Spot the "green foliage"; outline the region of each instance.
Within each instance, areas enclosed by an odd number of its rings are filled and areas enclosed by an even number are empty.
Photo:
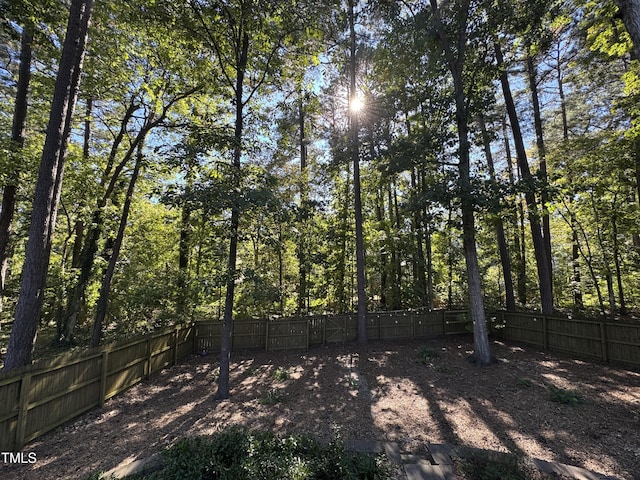
[[[285,381],[291,378],[291,374],[290,374],[289,370],[283,367],[278,367],[272,374],[273,378],[279,381]]]
[[[366,454],[352,454],[345,451],[344,443],[338,438],[334,438],[328,445],[321,444],[308,435],[300,434],[279,438],[274,433],[265,431],[251,431],[238,427],[232,427],[211,436],[188,438],[182,440],[163,452],[165,468],[147,477],[157,480],[178,478],[187,480],[191,479],[214,478],[220,480],[235,480],[243,478],[249,478],[257,480],[303,480],[307,479],[342,480],[381,480],[390,478],[390,468],[385,456],[370,456]]]
[[[428,347],[424,347],[418,352],[417,359],[418,362],[424,365],[428,365],[432,363],[434,359],[440,358],[440,353]]]
[[[572,389],[565,389],[552,385],[548,386],[551,401],[573,406],[577,406],[585,402],[584,401],[579,391]]]
[[[259,403],[266,405],[270,405],[283,402],[287,396],[283,390],[278,388],[274,388],[269,390],[260,397]]]
[[[524,377],[519,377],[516,382],[518,386],[527,388],[532,387],[534,383],[533,382],[531,379]]]

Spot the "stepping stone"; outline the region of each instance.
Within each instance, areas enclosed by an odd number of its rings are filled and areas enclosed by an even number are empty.
[[[452,465],[441,465],[419,464],[411,464],[405,466],[405,469],[407,480],[455,480],[454,470]]]
[[[397,442],[385,442],[366,440],[350,440],[346,442],[346,448],[348,451],[365,453],[382,453],[384,452],[391,461],[397,463],[402,463],[402,457]]]
[[[450,455],[452,448],[451,446],[443,444],[432,444],[427,444],[427,449],[429,453],[433,459],[436,465],[452,465],[453,462]]]
[[[584,469],[578,467],[557,463],[553,463],[538,459],[533,459],[533,462],[538,469],[544,473],[561,474],[579,480],[601,480],[613,477],[605,477]]]

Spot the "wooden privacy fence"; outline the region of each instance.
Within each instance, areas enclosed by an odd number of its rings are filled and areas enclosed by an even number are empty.
[[[488,315],[492,333],[498,338],[530,344],[546,349],[595,359],[605,362],[618,363],[634,367],[640,367],[640,324],[596,321],[528,313],[502,311]]]
[[[18,450],[29,441],[96,406],[152,374],[192,353],[215,353],[220,349],[221,321],[201,321],[192,326],[170,327],[130,341],[116,343],[83,353],[66,355],[0,376],[0,451]],[[640,368],[640,325],[591,321],[526,313],[500,312],[487,314],[490,331],[496,338],[531,344],[542,348]],[[357,314],[344,314],[270,320],[238,320],[233,322],[232,349],[258,348],[273,351],[292,349],[305,349],[309,347],[357,340]],[[402,340],[472,332],[472,325],[467,311],[419,310],[415,311],[374,312],[367,314],[367,332],[369,340]]]
[[[94,407],[102,405],[106,400],[127,389],[141,380],[169,365],[174,364],[193,352],[193,335],[195,331],[193,326],[167,328],[126,342],[119,342],[78,354],[64,355],[52,360],[32,365],[0,376],[0,451],[18,450],[29,441]]]
[[[260,348],[269,351],[292,349],[306,349],[310,347],[339,342],[357,341],[357,314],[345,314],[343,315],[320,315],[297,318],[282,318],[274,320],[235,320],[232,325],[232,349]],[[471,331],[469,317],[467,311],[456,311],[435,310],[431,311],[411,311],[371,312],[367,314],[367,334],[369,340],[396,340],[431,337],[448,334],[467,333]],[[195,326],[195,351],[204,354],[219,351],[223,324],[219,321],[198,321]]]

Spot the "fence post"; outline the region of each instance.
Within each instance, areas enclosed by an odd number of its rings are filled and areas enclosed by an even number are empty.
[[[143,374],[146,379],[149,379],[151,374],[151,335],[147,335],[146,342],[146,359],[145,361]]]
[[[309,350],[310,340],[310,319],[311,318],[307,317],[306,324],[306,350]]]
[[[322,345],[324,346],[326,343],[326,329],[328,316],[327,315],[323,315],[321,318],[322,324]]]
[[[265,351],[268,352],[269,350],[269,340],[270,324],[268,320],[269,319],[265,320]]]
[[[446,310],[444,309],[441,310],[442,314],[442,335],[446,335]]]
[[[410,318],[411,334],[411,338],[414,339],[415,339],[416,335],[415,334],[415,318],[413,310],[410,314]]]
[[[108,351],[104,350],[102,353],[101,377],[100,390],[100,407],[104,406],[106,394],[106,386],[108,370]]]
[[[600,327],[600,331],[602,350],[602,358],[604,362],[608,362],[609,358],[608,357],[608,348],[607,343],[606,326],[604,322],[599,322]]]
[[[21,381],[19,405],[15,439],[15,449],[19,450],[23,447],[27,420],[29,397],[29,392],[31,380],[31,374],[29,373],[23,376]]]
[[[178,361],[178,357],[179,337],[179,327],[177,324],[173,333],[174,335],[174,348],[173,365],[177,365]]]

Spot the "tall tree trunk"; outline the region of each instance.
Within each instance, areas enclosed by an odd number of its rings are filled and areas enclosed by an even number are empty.
[[[527,301],[526,274],[526,259],[525,236],[523,219],[524,213],[521,200],[519,196],[516,197],[516,204],[513,209],[513,220],[512,224],[513,234],[513,241],[516,257],[517,273],[516,271],[517,285],[517,296],[518,302],[522,305],[526,305]],[[514,189],[516,184],[512,160],[511,149],[508,135],[506,119],[503,117],[502,126],[505,150],[505,154],[508,166],[508,174],[510,185]],[[515,168],[518,168],[516,164]]]
[[[502,219],[498,213],[494,220],[499,251],[502,266],[505,289],[505,297],[506,309],[509,311],[514,311],[516,306],[511,267],[511,261],[508,248]],[[491,149],[490,140],[483,115],[478,116],[481,131],[491,182],[497,185],[494,163]]]
[[[491,363],[493,359],[489,344],[480,273],[477,254],[474,213],[474,202],[471,185],[470,170],[470,147],[468,127],[468,112],[464,84],[466,25],[466,18],[468,14],[469,2],[462,2],[460,9],[458,36],[455,40],[458,46],[457,57],[453,53],[446,32],[440,18],[437,0],[430,0],[438,35],[453,80],[455,103],[455,114],[459,145],[459,182],[461,189],[461,207],[463,234],[463,246],[465,257],[471,318],[473,323],[474,349],[471,359],[474,363],[485,365]]]
[[[415,204],[411,226],[416,249],[414,273],[415,289],[417,300],[417,305],[423,308],[427,303],[427,283],[425,267],[425,258],[423,245],[424,241],[423,227],[421,215],[421,209]],[[411,170],[411,185],[413,194],[417,196],[418,184],[415,169]]]
[[[386,293],[387,289],[388,265],[388,252],[386,244],[387,239],[385,234],[385,239],[381,244],[379,250],[379,258],[380,264],[379,268],[380,272],[380,310],[387,310],[387,297]],[[378,232],[386,231],[384,218],[385,217],[383,196],[380,185],[376,191],[376,219],[378,223]]]
[[[396,241],[396,237],[395,232],[399,232],[400,219],[398,213],[397,202],[396,187],[394,182],[390,182],[388,186],[388,196],[389,228],[387,234],[391,257],[390,272],[391,276],[390,283],[391,289],[390,293],[391,299],[389,303],[391,310],[400,310],[402,307],[402,267],[398,245]]]
[[[549,315],[554,312],[552,285],[546,248],[541,228],[539,212],[534,189],[535,182],[529,168],[526,152],[514,101],[512,96],[507,73],[504,63],[500,46],[498,42],[494,43],[497,63],[501,70],[500,77],[505,103],[513,134],[519,168],[525,185],[525,197],[527,205],[528,214],[537,266],[542,314]]]
[[[350,116],[351,122],[350,126],[351,132],[351,156],[353,164],[354,194],[356,269],[357,296],[358,300],[357,310],[358,324],[358,343],[367,344],[367,305],[365,267],[365,255],[363,229],[363,222],[359,159],[358,116],[356,109],[351,108]],[[354,7],[354,0],[349,0],[349,10],[348,14],[350,30],[350,104],[352,108],[357,97],[356,88],[356,71],[357,67],[356,52],[356,41]]]
[[[619,313],[622,315],[627,315],[627,310],[622,279],[620,256],[620,249],[618,237],[618,230],[616,214],[614,213],[611,220],[612,224],[613,257],[616,275],[616,280],[620,305]],[[614,202],[614,207],[613,211],[615,212],[615,199]]]
[[[228,399],[230,394],[230,365],[232,341],[232,328],[236,270],[240,213],[239,198],[234,198],[230,222],[230,231],[229,254],[227,268],[227,278],[222,330],[220,361],[220,375],[218,381],[218,389],[215,396],[217,400]],[[242,32],[237,66],[234,103],[235,107],[234,146],[232,165],[232,183],[235,195],[240,193],[241,161],[243,148],[244,118],[244,101],[243,94],[246,69],[248,61],[249,37],[247,32]]]
[[[65,344],[73,344],[74,334],[78,316],[82,308],[84,295],[90,280],[96,255],[98,250],[100,237],[104,226],[104,209],[115,188],[120,175],[133,154],[142,136],[140,132],[124,156],[121,162],[114,168],[118,150],[124,139],[127,131],[127,126],[138,107],[132,100],[127,108],[118,132],[112,144],[110,153],[107,160],[107,165],[100,181],[101,187],[105,188],[103,195],[98,199],[85,240],[78,266],[79,270],[72,293],[62,320],[62,334],[59,340]],[[88,154],[90,131],[90,121],[85,121],[85,141],[83,150]],[[92,102],[88,102],[87,111],[91,106]]]
[[[178,249],[178,268],[177,295],[176,308],[178,315],[183,317],[188,314],[189,310],[190,297],[189,272],[189,261],[191,241],[191,233],[192,229],[191,220],[192,209],[189,202],[185,201],[182,207],[180,235]],[[194,159],[189,159],[186,164],[185,185],[188,193],[192,189],[194,180]]]
[[[4,370],[8,371],[32,363],[32,353],[43,302],[52,241],[61,189],[68,140],[71,128],[71,122],[78,92],[89,24],[93,7],[93,0],[72,0],[68,24],[56,81],[38,179],[35,192],[21,286],[14,323],[9,342]]]
[[[633,55],[635,59],[640,59],[640,0],[614,0],[619,9],[622,16],[623,22],[633,42]]]
[[[542,226],[543,238],[546,251],[547,261],[547,267],[551,284],[551,291],[553,296],[553,277],[552,254],[550,224],[550,218],[548,208],[549,203],[548,184],[548,179],[546,157],[546,152],[544,140],[541,111],[538,94],[537,70],[531,55],[527,55],[526,62],[526,67],[532,99],[534,118],[534,124],[539,163],[539,177],[542,182],[540,197],[541,203]]]
[[[298,296],[298,314],[301,315],[307,313],[307,277],[308,273],[307,248],[307,224],[309,211],[308,182],[307,157],[307,141],[305,133],[305,120],[303,98],[302,93],[300,93],[299,104],[299,132],[300,154],[300,179],[299,183],[300,203],[300,232],[298,240],[298,253],[299,273]]]
[[[572,211],[571,215],[570,224],[572,232],[572,287],[574,303],[573,309],[575,313],[579,313],[583,311],[584,305],[581,284],[580,255],[579,239],[576,224],[576,218]],[[566,99],[564,91],[563,78],[561,63],[560,44],[559,43],[556,58],[556,79],[560,101],[563,137],[564,142],[569,140],[569,132]]]
[[[24,26],[22,31],[21,42],[20,65],[19,70],[11,136],[12,148],[18,151],[22,149],[24,144],[24,134],[28,104],[28,92],[31,75],[32,43],[32,35],[30,31],[30,27]],[[11,174],[3,190],[2,207],[0,214],[0,313],[3,309],[3,299],[9,265],[10,251],[9,245],[13,230],[13,219],[15,210],[18,176],[17,170]]]
[[[124,235],[127,224],[135,187],[139,174],[143,158],[142,150],[143,142],[139,142],[138,153],[124,202],[123,209],[117,234],[113,244],[112,253],[109,259],[108,265],[103,280],[96,308],[96,312],[90,345],[93,347],[97,347],[101,341],[104,321],[107,313],[112,279],[115,272],[115,268],[119,258],[119,254],[123,243]]]

